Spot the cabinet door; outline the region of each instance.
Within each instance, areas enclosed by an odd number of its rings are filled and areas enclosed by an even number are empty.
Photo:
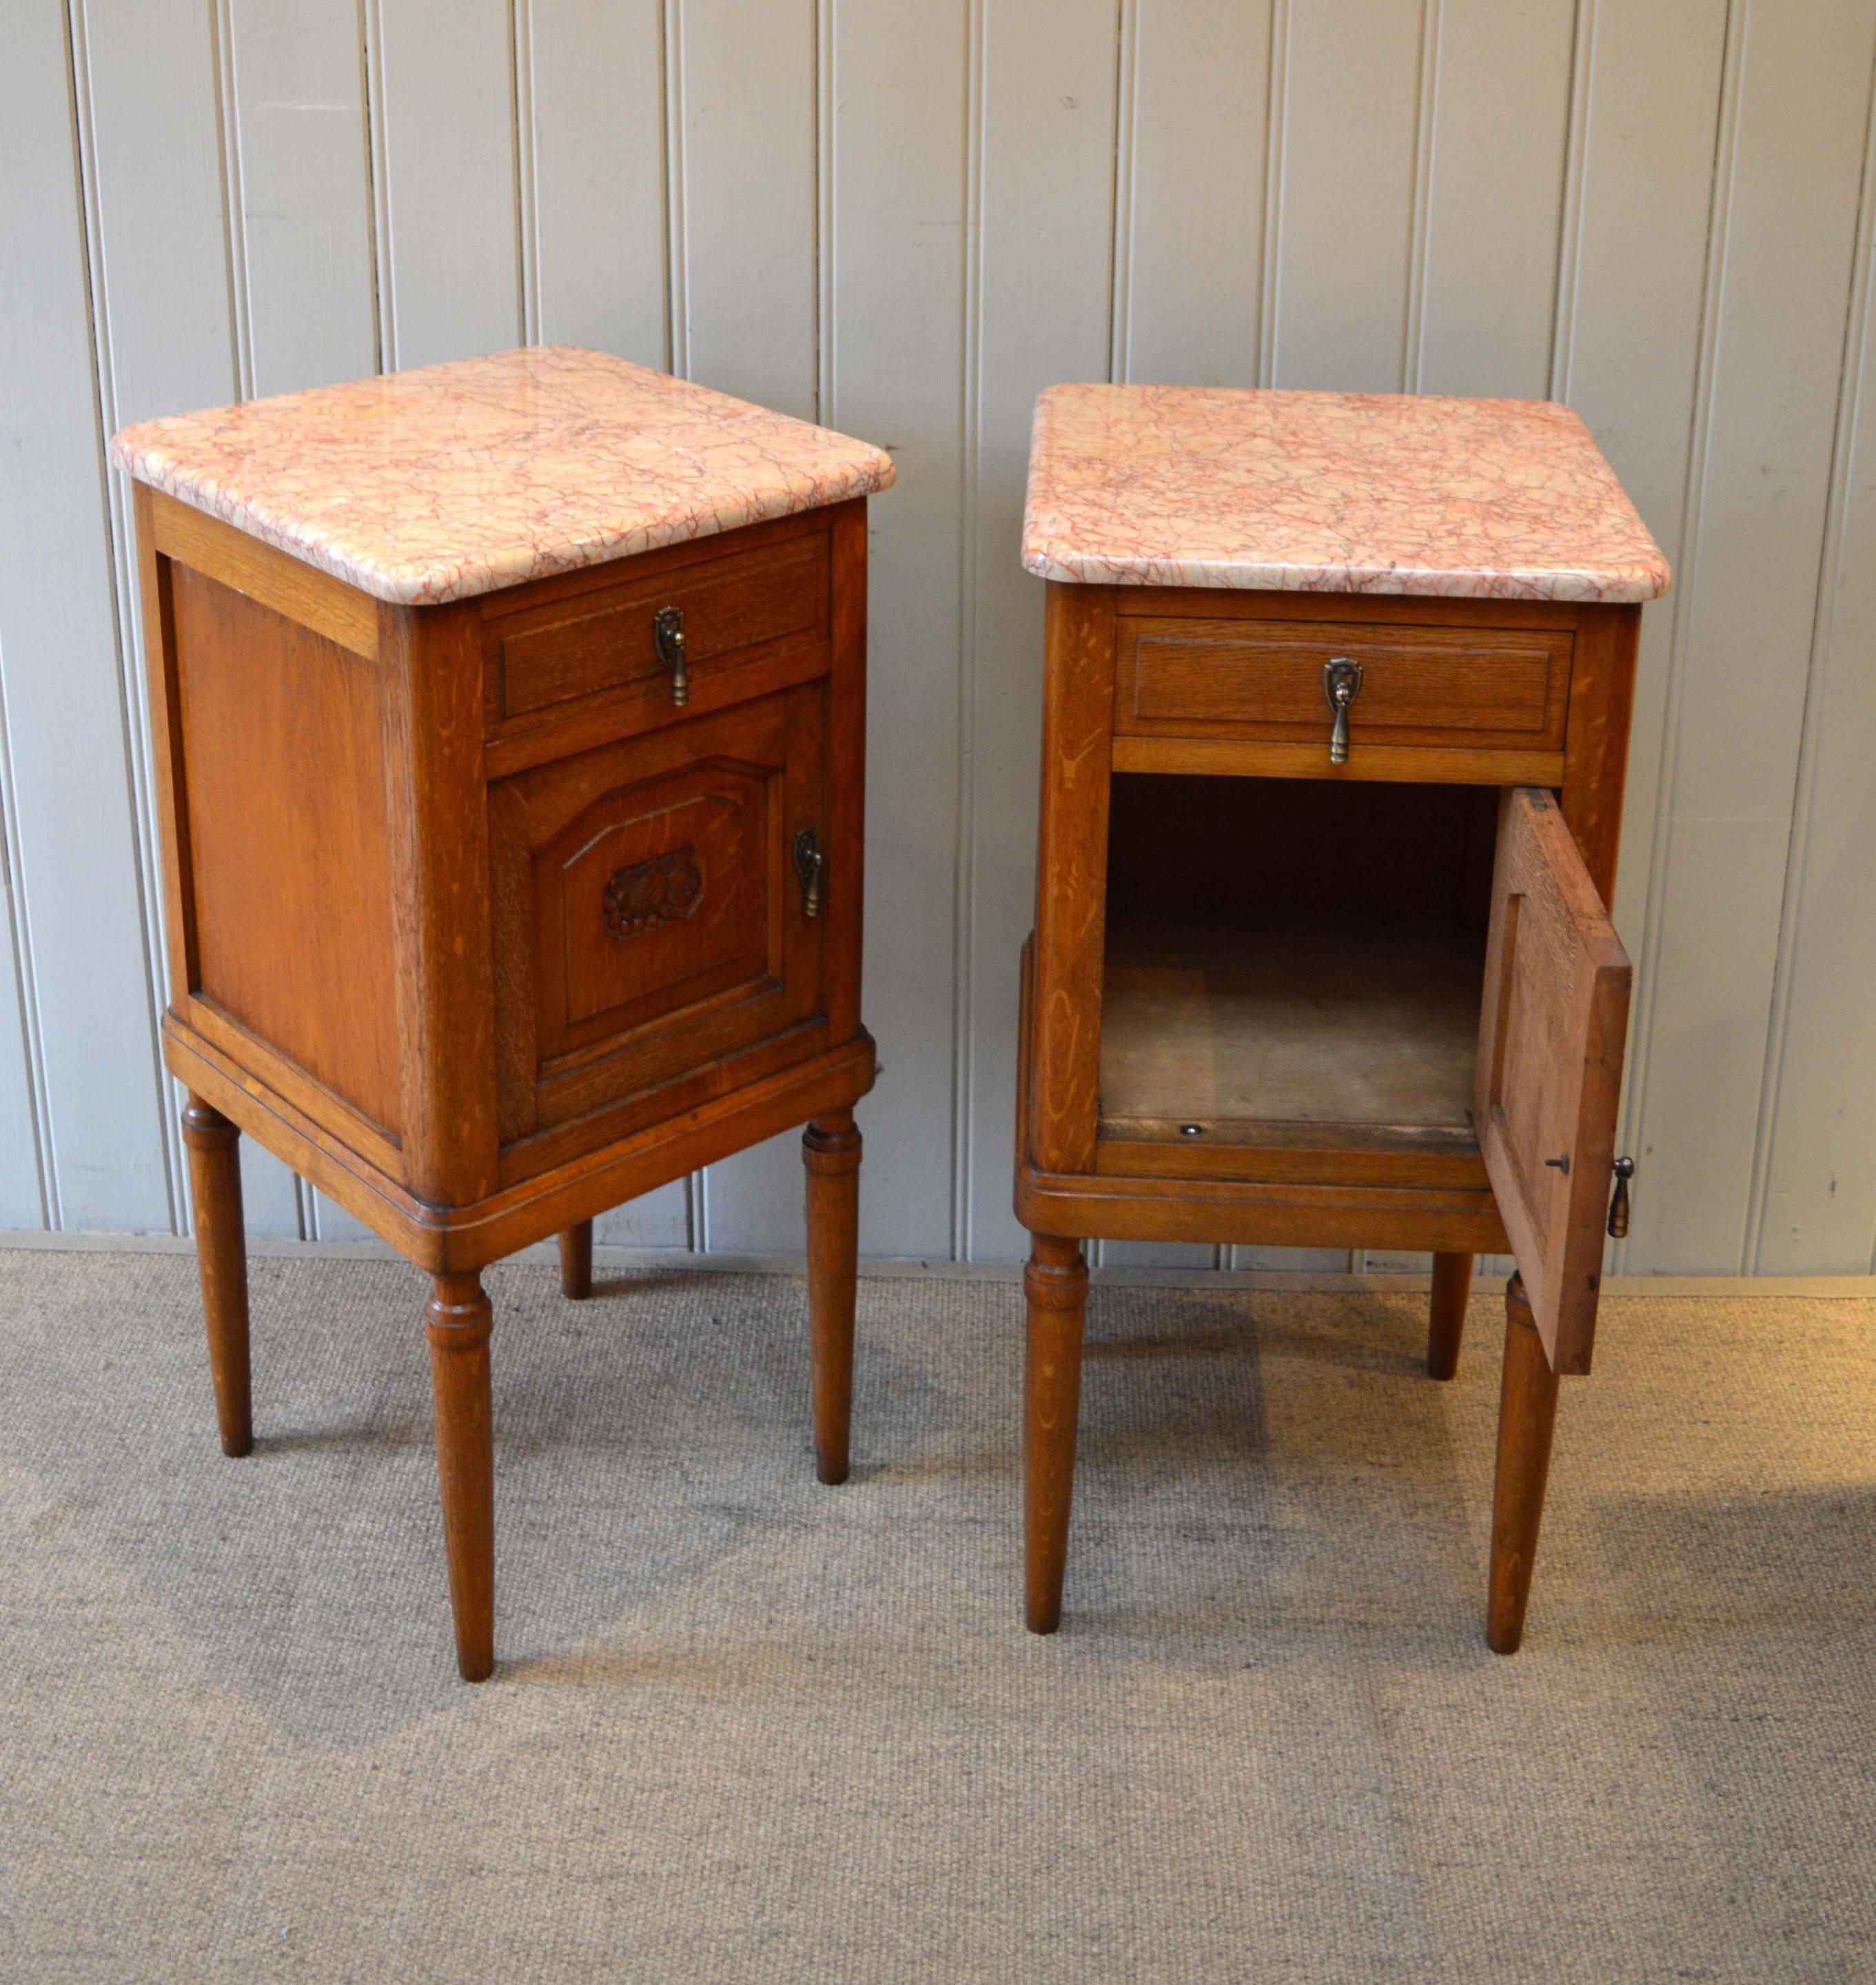
[[[743,1073],[752,1051],[769,1064],[814,1050],[806,1024],[824,1013],[822,922],[794,861],[794,840],[805,831],[826,840],[821,683],[814,683],[498,780],[490,789],[502,1127],[505,1143],[602,1113],[589,1127],[607,1137],[676,1112]]]
[[[1539,788],[1506,791],[1500,811],[1476,1078],[1475,1123],[1486,1168],[1552,1370],[1580,1373],[1589,1368],[1600,1278],[1632,969],[1552,794]]]

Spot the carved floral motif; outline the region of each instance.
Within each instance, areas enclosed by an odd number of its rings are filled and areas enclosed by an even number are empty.
[[[646,861],[619,868],[608,879],[602,906],[607,931],[616,942],[623,942],[649,928],[690,918],[702,898],[703,880],[694,847],[686,845]]]

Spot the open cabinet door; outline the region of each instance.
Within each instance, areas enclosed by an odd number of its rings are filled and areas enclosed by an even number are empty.
[[[1505,791],[1500,811],[1477,1068],[1475,1126],[1486,1168],[1552,1371],[1560,1374],[1589,1370],[1613,1167],[1613,1142],[1633,969],[1552,794],[1528,787]]]

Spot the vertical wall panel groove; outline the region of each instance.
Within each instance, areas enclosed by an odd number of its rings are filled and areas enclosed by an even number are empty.
[[[812,0],[686,0],[682,11],[687,339],[690,374],[705,384],[807,420],[816,417],[821,375],[817,220],[821,200],[818,153],[820,66]],[[708,1168],[700,1194],[705,1246],[722,1251],[770,1251],[800,1246],[803,1191],[798,1138],[788,1134]]]
[[[1042,385],[1072,377],[1556,395],[1586,418],[1677,567],[1676,593],[1645,618],[1618,920],[1640,965],[1626,1112],[1644,1161],[1634,1238],[1612,1266],[1797,1273],[1868,1267],[1876,1244],[1876,1034],[1864,1015],[1876,935],[1863,853],[1876,828],[1876,442],[1871,438],[1873,0],[1780,10],[1733,0],[918,0],[881,10],[851,0],[472,0],[445,18],[421,0],[75,0],[15,37],[0,129],[24,152],[29,225],[7,241],[0,391],[47,501],[0,534],[0,820],[11,885],[0,957],[0,1222],[165,1227],[184,1211],[184,1175],[154,1025],[165,997],[140,653],[124,493],[102,466],[105,432],[124,420],[542,338],[594,344],[849,428],[893,448],[902,479],[874,505],[868,998],[888,1073],[865,1109],[868,1251],[1002,1256],[1021,1247],[1008,1201],[1016,948],[1030,920],[1042,589],[1015,563],[1030,405]],[[799,1168],[791,1138],[609,1217],[608,1238],[742,1248],[798,1245]],[[344,1234],[351,1224],[257,1152],[247,1157],[256,1227]]]
[[[1777,942],[1829,473],[1829,441],[1841,370],[1842,327],[1854,250],[1855,190],[1864,133],[1873,11],[1867,0],[1845,0],[1798,14],[1742,8],[1722,250],[1719,260],[1700,501],[1689,563],[1681,674],[1673,700],[1651,987],[1639,1117],[1643,1138],[1666,1153],[1646,1213],[1639,1206],[1631,1252],[1666,1271],[1696,1263],[1743,1264]]]
[[[1754,1272],[1776,1273],[1795,1260],[1827,1271],[1867,1272],[1876,1253],[1876,1029],[1870,1026],[1868,989],[1876,974],[1876,893],[1869,888],[1868,850],[1876,822],[1876,773],[1868,741],[1876,735],[1876,677],[1868,664],[1876,636],[1876,458],[1868,415],[1876,377],[1876,311],[1872,308],[1872,254],[1876,247],[1876,69],[1873,72],[1859,200],[1858,262],[1846,327],[1829,517],[1825,536],[1781,929],[1749,1258]]]
[[[987,0],[965,0],[965,107],[961,196],[965,220],[961,250],[961,322],[960,327],[958,445],[961,479],[958,536],[959,641],[956,694],[958,749],[955,785],[951,1002],[953,1077],[949,1130],[952,1168],[951,1255],[957,1260],[972,1258],[972,1171],[975,1157],[971,1105],[973,1064],[971,1020],[972,905],[975,892],[972,826],[975,818],[975,657],[977,638],[978,485],[982,415],[982,313],[984,162],[984,54]]]
[[[1660,986],[1659,953],[1672,815],[1679,710],[1685,683],[1687,606],[1696,576],[1694,549],[1698,542],[1703,469],[1710,420],[1714,321],[1719,287],[1717,272],[1723,263],[1726,204],[1721,198],[1722,185],[1730,183],[1737,102],[1738,43],[1729,5],[1720,112],[1716,136],[1710,229],[1703,291],[1696,390],[1692,414],[1682,526],[1671,557],[1676,579],[1667,608],[1669,634],[1661,697],[1643,909],[1623,1116],[1639,1165],[1652,1171],[1657,1147],[1648,1140],[1644,1112]],[[1613,1254],[1616,1272],[1630,1272],[1637,1248],[1633,1238],[1619,1242]]]
[[[1424,336],[1429,223],[1440,89],[1440,42],[1444,0],[1423,0],[1415,94],[1413,196],[1406,258],[1405,300],[1403,314],[1400,391],[1421,392],[1421,351]]]
[[[1042,587],[1018,562],[1031,413],[1038,392],[1055,381],[1103,378],[1110,354],[1114,173],[1112,155],[1117,0],[1053,0],[1047,7],[985,8],[975,491],[972,729],[963,745],[972,755],[968,1013],[969,1246],[974,1257],[1010,1257],[1023,1245],[1010,1204],[1018,954],[1031,923],[1040,730]]]

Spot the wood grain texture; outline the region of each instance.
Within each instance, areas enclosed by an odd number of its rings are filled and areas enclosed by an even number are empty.
[[[1552,1369],[1583,1373],[1590,1369],[1632,969],[1555,802],[1545,794],[1519,788],[1504,795],[1480,1023],[1474,1119],[1489,1175]]]
[[[1420,628],[1572,631],[1581,610],[1575,604],[1549,601],[1368,593],[1244,591],[1220,588],[1123,586],[1115,589],[1116,611],[1123,619],[1219,618],[1248,620],[1357,622],[1364,626],[1386,630]]]
[[[253,1136],[262,1138],[310,1181],[429,1273],[459,1272],[482,1267],[758,1141],[859,1100],[874,1081],[874,1052],[870,1037],[786,1065],[729,1093],[708,1096],[665,1120],[617,1140],[597,1165],[572,1160],[512,1184],[448,1219],[327,1130],[286,1093],[248,1074],[208,1038],[168,1017],[163,1025],[164,1057],[173,1073]]]
[[[1505,1291],[1506,1332],[1498,1428],[1488,1580],[1487,1641],[1495,1653],[1516,1653],[1522,1641],[1545,1500],[1559,1383],[1547,1356],[1520,1278],[1514,1275]]]
[[[376,660],[378,652],[377,602],[324,573],[163,493],[138,485],[138,502],[149,505],[153,547],[157,552],[366,659]]]
[[[1211,777],[1320,779],[1340,783],[1422,782],[1438,784],[1558,784],[1566,768],[1564,754],[1445,747],[1371,745],[1339,766],[1327,764],[1326,750],[1321,744],[1243,742],[1225,737],[1128,736],[1115,738],[1112,760],[1116,771],[1192,774]]]
[[[1324,670],[1331,660],[1354,660],[1364,673],[1350,715],[1350,757],[1374,744],[1558,751],[1563,745],[1572,642],[1567,636],[1481,629],[1381,630],[1360,623],[1247,622],[1223,619],[1146,620],[1130,616],[1120,632],[1114,724],[1122,734],[1197,736],[1226,726],[1237,741],[1316,744],[1326,764],[1332,716],[1324,694]]]
[[[592,1262],[593,1227],[591,1220],[583,1220],[562,1230],[557,1239],[562,1294],[570,1300],[584,1300],[592,1295]]]
[[[493,1311],[476,1274],[438,1275],[425,1316],[431,1358],[440,1499],[458,1669],[464,1681],[484,1681],[492,1673],[495,1553],[492,1418],[489,1345]]]
[[[270,1043],[390,1134],[404,1123],[395,1023],[381,678],[371,665],[326,639],[183,566],[170,565],[167,590],[177,654],[189,889],[179,935],[186,948],[190,987]]]
[[[183,1113],[183,1134],[189,1155],[196,1229],[196,1243],[213,1387],[222,1450],[229,1457],[243,1457],[253,1450],[250,1350],[250,1316],[237,1127],[200,1098],[191,1095]]]
[[[1475,1257],[1468,1253],[1438,1253],[1433,1255],[1427,1363],[1429,1377],[1443,1382],[1455,1376],[1472,1283]]]
[[[401,1081],[401,1116],[404,1181],[419,1198],[445,1206],[474,1202],[495,1190],[498,1167],[489,876],[478,614],[475,601],[436,609],[380,608],[380,647],[384,682],[382,712],[395,989]]]
[[[827,1009],[833,881],[820,915],[807,918],[791,853],[797,832],[828,833],[821,685],[814,683],[548,764],[491,792],[495,872],[515,868],[515,887],[498,890],[492,907],[504,1123],[516,1132],[551,1127],[647,1090],[683,1071],[797,1027]],[[857,944],[847,969],[849,1033],[857,1024]],[[533,1060],[524,1066],[514,1053],[525,1039]]]
[[[841,1484],[848,1475],[853,1376],[858,1228],[858,1188],[863,1143],[849,1110],[818,1117],[807,1127],[801,1144],[807,1177],[807,1265],[810,1348],[812,1417],[817,1473],[824,1484]]]
[[[1561,784],[1561,808],[1594,888],[1606,905],[1614,902],[1634,691],[1640,610],[1636,607],[1589,606],[1582,610],[1572,670],[1566,762]]]
[[[492,724],[611,690],[663,706],[672,703],[672,675],[654,640],[654,617],[666,609],[681,614],[686,671],[698,678],[696,687],[753,659],[750,651],[793,635],[825,634],[828,610],[827,543],[824,533],[799,536],[765,549],[738,553],[725,544],[725,556],[649,579],[619,573],[614,584],[512,612],[488,611],[483,623],[483,641],[496,692],[488,714]]]
[[[1025,1552],[1025,1619],[1031,1632],[1052,1634],[1060,1623],[1072,1501],[1080,1387],[1082,1328],[1089,1275],[1078,1242],[1038,1233],[1033,1238],[1024,1281],[1027,1320],[1025,1379],[1024,1497]]]
[[[1045,1167],[1072,1171],[1092,1170],[1099,1109],[1101,1009],[1115,633],[1112,594],[1106,589],[1052,585],[1049,589],[1041,773],[1042,808],[1036,862],[1035,1040],[1029,1150]]]
[[[1236,1120],[1257,1118],[1329,1134],[1347,1127],[1398,1127],[1404,1133],[1438,1127],[1468,1134],[1478,1012],[1479,934],[1460,925],[1429,925],[1400,916],[1338,914],[1331,902],[1316,912],[1222,923],[1180,936],[1116,930],[1109,944],[1100,989],[1099,1117],[1104,1137],[1141,1119],[1183,1120],[1200,1134],[1185,1140],[1195,1152],[1227,1137]]]

